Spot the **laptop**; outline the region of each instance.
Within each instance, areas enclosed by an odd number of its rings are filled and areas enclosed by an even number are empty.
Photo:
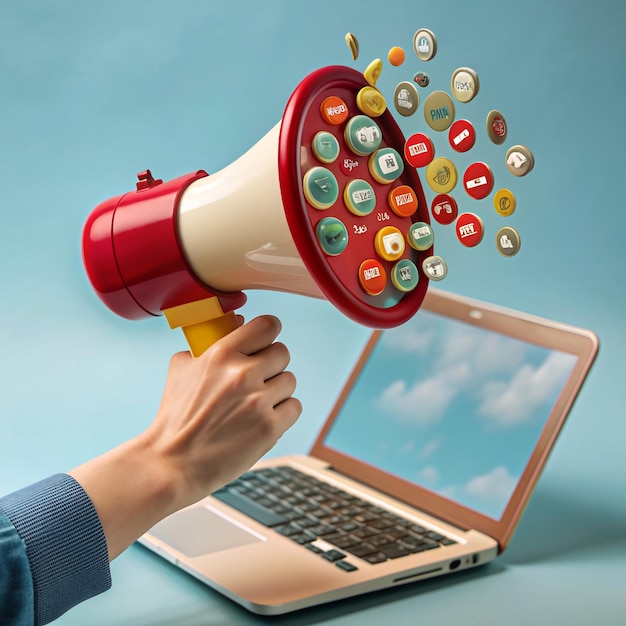
[[[399,328],[372,333],[309,454],[264,459],[237,480],[203,500],[163,520],[140,539],[140,543],[255,614],[276,615],[483,565],[497,557],[508,545],[553,446],[598,351],[598,340],[594,333],[430,288],[420,312]]]

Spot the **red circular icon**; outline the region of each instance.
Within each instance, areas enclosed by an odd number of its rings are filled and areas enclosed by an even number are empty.
[[[475,162],[467,168],[463,177],[463,181],[465,189],[469,195],[475,199],[482,199],[488,196],[492,191],[494,184],[494,179],[493,174],[489,166],[482,162]]]
[[[502,139],[506,138],[507,132],[506,122],[502,116],[495,115],[491,122],[491,127],[495,136]]]
[[[454,122],[450,128],[448,137],[451,147],[458,152],[466,152],[474,146],[476,139],[476,132],[472,124],[467,120],[462,119]]]
[[[429,137],[422,133],[415,133],[406,140],[404,148],[404,154],[407,161],[412,167],[418,168],[427,166],[433,160],[435,152],[433,144]]]
[[[454,198],[447,194],[438,194],[433,200],[431,206],[431,212],[434,220],[443,225],[451,224],[458,217],[458,206]]]
[[[483,238],[484,230],[483,224],[480,218],[476,215],[472,213],[463,213],[458,218],[456,225],[456,233],[459,240],[465,247],[473,247],[479,244]]]

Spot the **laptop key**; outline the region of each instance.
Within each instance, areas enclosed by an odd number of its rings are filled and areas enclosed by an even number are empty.
[[[335,562],[335,565],[347,572],[351,572],[356,570],[358,569],[356,566],[349,562],[344,560],[340,560]]]
[[[390,545],[381,546],[380,551],[388,557],[388,558],[393,559],[411,554],[413,552],[406,547],[405,547],[400,544],[388,544]]]
[[[321,556],[327,560],[332,561],[337,561],[341,559],[344,559],[347,555],[337,550],[330,550],[321,553]]]
[[[375,564],[387,561],[388,560],[387,556],[380,552],[364,556],[363,559],[364,560],[371,564]]]
[[[271,510],[261,506],[258,503],[243,496],[236,491],[227,489],[220,489],[211,495],[267,527],[273,527],[285,523],[289,521],[285,515],[278,514]]]

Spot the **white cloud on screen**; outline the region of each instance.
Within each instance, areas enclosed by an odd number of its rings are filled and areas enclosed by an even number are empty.
[[[430,441],[420,449],[419,454],[419,458],[425,459],[433,455],[439,448],[444,441],[444,437],[439,437]]]
[[[507,382],[492,381],[485,384],[480,393],[481,401],[479,412],[494,426],[506,427],[513,426],[530,421],[536,413],[536,409],[554,396],[571,370],[572,364],[572,357],[566,354],[556,353],[550,353],[543,363],[538,366],[527,364],[522,365]]]
[[[502,466],[498,466],[488,473],[472,478],[465,486],[464,491],[471,496],[484,500],[496,501],[503,502],[508,501],[517,483],[517,479],[509,473],[506,467]]]
[[[378,407],[383,410],[389,415],[396,418],[405,423],[410,423],[421,426],[427,426],[439,420],[457,391],[470,376],[470,372],[466,364],[462,363],[453,368],[420,381],[409,387],[404,380],[396,380],[385,389],[378,400]]]
[[[436,467],[431,465],[424,468],[419,472],[418,477],[420,481],[431,484],[431,485],[437,483],[439,476],[439,472]]]
[[[398,351],[411,352],[421,351],[421,356],[432,361],[431,375],[427,378],[411,382],[401,378],[388,385],[378,400],[378,407],[389,415],[405,423],[410,423],[420,426],[428,426],[440,420],[450,404],[460,392],[480,385],[485,376],[495,372],[502,373],[515,369],[524,357],[524,345],[512,344],[505,339],[496,335],[489,335],[471,328],[454,328],[438,338],[429,332],[419,334],[415,332],[407,339],[401,334],[393,334],[394,342],[386,344],[388,348]]]
[[[415,328],[409,326],[404,328],[402,333],[398,332],[390,332],[385,337],[385,347],[393,352],[422,354],[426,353],[431,345],[434,338],[433,333],[427,329],[418,332]]]

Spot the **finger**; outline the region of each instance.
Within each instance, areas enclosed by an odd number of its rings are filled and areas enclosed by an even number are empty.
[[[281,434],[293,426],[300,416],[302,412],[302,404],[297,398],[291,397],[275,406],[274,410],[277,421],[281,430]]]
[[[265,384],[265,390],[268,401],[274,408],[292,396],[296,388],[296,379],[292,372],[281,372],[281,373],[266,381]]]
[[[235,350],[245,355],[252,355],[269,346],[276,338],[280,332],[281,328],[281,324],[277,317],[269,315],[264,315],[256,318],[236,329],[218,341],[223,346]]]
[[[255,360],[255,365],[262,380],[266,381],[281,373],[288,365],[290,361],[290,354],[286,346],[280,342],[275,342],[248,358]]]

